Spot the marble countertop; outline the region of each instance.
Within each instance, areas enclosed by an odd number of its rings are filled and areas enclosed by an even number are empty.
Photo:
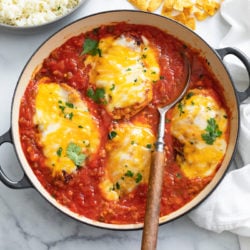
[[[90,250],[99,249],[115,250],[140,249],[140,243],[142,231],[113,231],[95,228],[78,222],[66,216],[53,207],[39,195],[35,189],[13,190],[0,183],[0,249],[3,250],[47,250],[69,250],[86,249]],[[126,0],[111,0],[107,1],[99,0],[87,0],[79,10],[64,20],[56,23],[56,25],[49,26],[36,32],[25,33],[6,31],[0,29],[0,118],[0,136],[9,129],[10,121],[11,101],[18,78],[27,61],[38,46],[57,30],[72,21],[89,14],[106,10],[121,9],[134,9]],[[196,226],[186,215],[179,219],[161,226],[159,230],[158,250],[174,249],[197,250],[236,250],[240,249],[238,237],[232,233],[226,232],[219,234],[202,229]],[[224,22],[219,13],[215,17],[198,24],[196,32],[208,42],[213,48],[217,48],[222,38],[229,29],[228,25]],[[22,176],[22,171],[18,163],[11,144],[5,143],[0,148],[0,163],[3,168],[12,179],[17,180]]]

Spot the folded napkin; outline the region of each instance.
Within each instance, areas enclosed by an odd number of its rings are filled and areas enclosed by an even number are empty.
[[[223,231],[229,231],[244,237],[240,237],[241,249],[250,249],[250,235],[250,98],[240,105],[240,133],[235,161],[238,168],[236,170],[234,164],[230,167],[231,171],[227,173],[223,180],[216,189],[204,202],[191,212],[188,215],[197,225],[206,229],[214,231],[219,233]],[[249,20],[250,12],[250,1],[246,0],[225,0],[221,7],[221,15],[231,26],[229,31],[221,42],[220,47],[236,47],[250,57],[250,24]],[[246,88],[249,84],[249,79],[243,66],[234,58],[230,58],[231,60],[227,64],[231,70],[235,84],[239,88]]]

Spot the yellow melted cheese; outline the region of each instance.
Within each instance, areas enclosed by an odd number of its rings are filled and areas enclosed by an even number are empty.
[[[174,137],[176,137],[183,145],[183,155],[177,155],[177,161],[185,174],[188,178],[205,177],[211,175],[223,158],[227,147],[226,131],[228,126],[228,123],[226,111],[218,105],[216,101],[204,90],[194,89],[182,100],[181,104],[178,104],[174,109],[173,114],[171,131]],[[202,134],[206,133],[206,130],[208,123],[207,121],[211,118],[215,120],[219,130],[222,132],[221,136],[216,138],[212,145],[207,144],[205,140],[202,138]]]
[[[101,57],[97,56],[88,56],[88,57],[85,63],[92,65],[92,69],[90,72],[90,82],[94,84],[99,88],[104,88],[105,92],[105,98],[107,102],[106,108],[110,114],[117,109],[124,109],[137,104],[141,105],[140,108],[146,106],[152,99],[152,82],[159,80],[159,75],[160,71],[156,54],[156,50],[152,49],[146,38],[142,37],[142,42],[139,44],[132,38],[121,35],[119,38],[109,37],[101,39],[99,43],[99,47],[101,51]]]
[[[155,138],[150,128],[145,125],[141,124],[124,123],[119,125],[113,132],[117,135],[109,141],[106,147],[108,156],[107,158],[105,176],[99,186],[104,197],[108,200],[117,200],[124,195],[132,191],[141,183],[147,183],[148,181],[151,158],[151,152],[153,148],[153,143],[155,142]]]
[[[89,111],[86,103],[81,98],[80,94],[75,90],[65,84],[60,85],[55,83],[45,84],[39,83],[35,103],[36,112],[34,118],[34,122],[38,127],[40,134],[40,143],[42,146],[46,161],[47,166],[51,168],[53,175],[65,171],[68,173],[72,173],[78,167],[67,154],[67,149],[70,144],[76,145],[81,148],[81,152],[85,157],[89,157],[97,151],[100,143],[100,138],[97,121],[93,117]],[[84,160],[81,166],[84,166],[85,162]]]

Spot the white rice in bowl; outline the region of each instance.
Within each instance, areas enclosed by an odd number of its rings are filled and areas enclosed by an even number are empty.
[[[65,15],[68,13],[82,1],[80,0],[0,0],[0,22],[7,25],[23,27],[27,26],[31,26],[40,25],[45,23],[50,22],[61,16]]]

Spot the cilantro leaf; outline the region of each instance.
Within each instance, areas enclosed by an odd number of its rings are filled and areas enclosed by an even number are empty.
[[[89,55],[93,55],[93,56],[98,54],[100,58],[101,56],[101,51],[99,47],[98,48],[99,42],[90,38],[86,38],[83,44],[83,50],[80,55],[89,54]]]
[[[57,151],[56,152],[57,156],[61,157],[63,149],[61,148],[63,147],[59,147]]]
[[[137,173],[136,177],[135,182],[138,183],[141,181],[142,181],[142,174],[141,173]]]
[[[93,100],[94,102],[99,103],[104,103],[105,95],[105,90],[102,88],[98,88],[95,90],[91,88],[88,88],[87,91],[87,96]]]
[[[112,131],[108,134],[108,138],[111,140],[115,137],[117,136],[117,132],[116,131]]]
[[[79,165],[80,167],[86,158],[86,155],[82,153],[82,151],[81,147],[74,143],[69,143],[66,150],[67,157],[73,161],[75,165],[79,167]]]
[[[217,137],[220,137],[222,133],[222,131],[220,131],[217,123],[216,122],[214,118],[211,118],[207,120],[207,126],[205,130],[206,132],[201,135],[203,140],[208,144],[211,145],[213,144]]]
[[[185,113],[183,110],[184,104],[181,102],[179,102],[177,108],[179,109],[179,113],[180,117],[183,113]]]
[[[186,95],[186,99],[190,99],[194,94],[194,92],[190,92]]]
[[[133,177],[134,173],[130,170],[128,170],[124,175],[127,177]]]

